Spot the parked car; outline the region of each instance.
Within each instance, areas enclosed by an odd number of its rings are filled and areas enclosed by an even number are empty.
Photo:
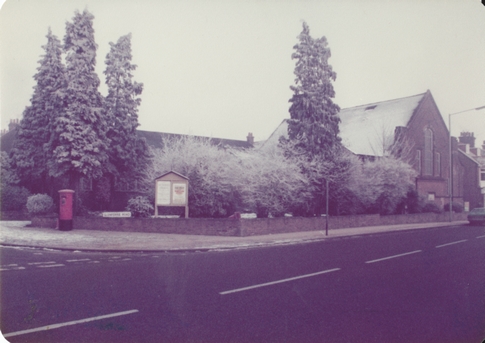
[[[485,208],[475,208],[470,211],[467,217],[467,218],[471,225],[472,224],[485,224]]]

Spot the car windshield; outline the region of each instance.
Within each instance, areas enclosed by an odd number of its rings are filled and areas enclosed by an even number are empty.
[[[478,213],[485,213],[485,208],[477,208],[473,209],[470,213],[475,213],[473,214]]]

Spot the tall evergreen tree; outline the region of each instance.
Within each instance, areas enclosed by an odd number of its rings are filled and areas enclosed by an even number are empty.
[[[340,121],[337,115],[340,109],[332,100],[335,95],[332,83],[336,78],[336,74],[328,63],[331,53],[325,36],[315,39],[310,36],[308,25],[304,22],[302,31],[298,37],[299,43],[294,46],[295,51],[292,55],[292,59],[296,59],[296,64],[294,72],[296,76],[295,85],[290,87],[294,94],[289,101],[291,105],[289,110],[290,116],[288,123],[288,131],[289,139],[295,142],[295,147],[302,153],[306,154],[309,159],[315,156],[321,156],[327,159],[331,158],[334,147],[340,142],[338,125]]]
[[[48,165],[50,174],[54,176],[68,176],[70,184],[75,190],[79,190],[79,183],[80,177],[84,176],[95,179],[101,176],[108,160],[107,149],[109,142],[106,136],[107,126],[103,104],[104,100],[98,89],[100,82],[95,70],[97,45],[94,38],[93,20],[94,16],[86,10],[82,13],[76,11],[72,21],[66,23],[66,33],[64,39],[64,49],[66,53],[66,70],[67,86],[65,99],[67,104],[65,111],[57,118],[54,125],[55,131],[55,137],[49,142],[53,153]]]
[[[47,36],[47,44],[43,46],[45,53],[39,63],[38,72],[34,76],[36,83],[30,105],[25,109],[12,153],[12,161],[21,182],[34,192],[49,192],[47,161],[49,150],[48,143],[51,138],[52,126],[56,118],[60,116],[64,110],[64,94],[66,85],[65,68],[62,62],[62,49],[60,41],[49,29]]]
[[[299,43],[294,46],[295,51],[291,58],[296,60],[295,73],[295,85],[290,87],[293,92],[293,96],[290,100],[290,118],[288,122],[288,139],[281,138],[281,144],[285,150],[287,157],[300,166],[301,170],[309,178],[311,185],[308,190],[312,193],[312,201],[307,202],[303,207],[294,210],[294,214],[305,215],[312,215],[324,212],[326,199],[325,194],[327,185],[329,185],[330,197],[339,192],[341,175],[345,175],[349,165],[340,157],[339,117],[337,115],[340,109],[333,101],[335,94],[332,82],[336,80],[336,74],[327,60],[332,56],[325,36],[315,39],[311,37],[308,25],[304,22],[302,31],[298,37]]]
[[[143,90],[143,84],[133,81],[133,72],[137,66],[131,63],[132,58],[131,45],[131,33],[130,34],[120,37],[117,43],[110,43],[111,48],[106,57],[106,69],[104,73],[106,77],[106,83],[108,87],[108,94],[105,100],[105,107],[109,124],[107,134],[108,138],[111,141],[109,154],[111,163],[115,166],[117,177],[135,179],[140,172],[146,168],[149,160],[148,147],[144,139],[137,136],[136,129],[139,125],[138,120],[138,108],[141,102],[140,96]]]

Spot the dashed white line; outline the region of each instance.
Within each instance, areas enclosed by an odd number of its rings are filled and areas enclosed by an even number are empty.
[[[264,287],[277,284],[296,280],[315,276],[340,270],[340,268],[333,268],[335,269],[326,270],[314,273],[302,275],[294,277],[279,280],[250,286],[221,292],[218,294],[224,295],[233,293],[240,292],[257,288]]]
[[[61,267],[66,265],[62,264],[50,264],[48,265],[39,265],[36,267],[40,268],[44,268],[57,267]]]
[[[137,309],[132,310],[120,312],[94,317],[87,318],[79,320],[49,325],[47,326],[36,328],[8,333],[2,334],[6,337],[9,337],[21,335],[40,331],[44,331],[48,330],[55,329],[66,326],[84,323],[97,320],[119,316],[125,315],[138,312]]]
[[[483,236],[479,236],[475,237],[478,239],[483,238],[485,238],[485,235],[481,235]]]
[[[439,248],[451,245],[462,243],[467,241],[469,240],[465,239],[463,240],[457,241],[444,244],[436,246],[436,248]]]
[[[82,259],[74,259],[66,260],[66,261],[71,263],[74,262],[79,262],[90,261],[90,259],[89,258],[86,258]]]
[[[386,257],[373,260],[367,261],[364,263],[373,263],[382,261],[387,260],[404,256],[413,254],[422,252],[422,250],[415,250],[417,251],[413,251],[404,253],[391,256]]]
[[[0,268],[0,271],[17,270],[22,270],[26,268],[24,267],[8,267],[6,268]]]
[[[26,263],[29,265],[43,265],[52,264],[56,264],[56,262],[54,261],[49,261],[47,262],[36,262]]]

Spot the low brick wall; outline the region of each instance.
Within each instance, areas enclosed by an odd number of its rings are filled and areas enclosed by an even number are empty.
[[[73,229],[133,232],[166,233],[196,235],[227,236],[248,236],[307,231],[325,230],[326,222],[325,217],[292,217],[253,219],[222,219],[200,218],[181,219],[159,218],[113,218],[91,217],[75,217],[73,223]],[[343,216],[330,216],[328,222],[328,230],[372,226],[420,223],[439,222],[447,222],[449,218],[449,213],[424,213],[420,214],[381,216],[377,214],[369,215]],[[32,227],[56,228],[57,218],[50,217],[33,217],[32,222]],[[466,213],[454,213],[453,220],[466,220]]]
[[[20,220],[22,221],[31,219],[31,217],[27,211],[27,210],[23,211],[1,211],[0,214],[0,220],[5,221],[9,221],[16,220],[14,221]]]

